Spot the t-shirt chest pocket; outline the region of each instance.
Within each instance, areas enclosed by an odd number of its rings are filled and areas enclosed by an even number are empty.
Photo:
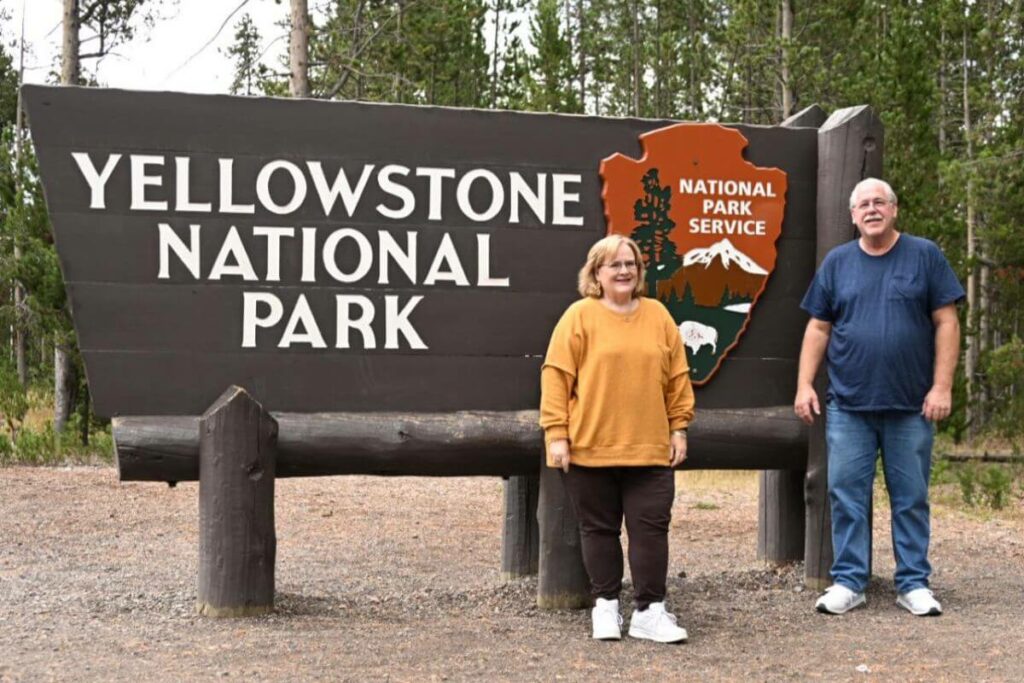
[[[923,279],[910,275],[894,275],[889,280],[887,290],[887,297],[889,300],[902,301],[912,301],[919,302],[923,301],[926,295],[926,284]]]

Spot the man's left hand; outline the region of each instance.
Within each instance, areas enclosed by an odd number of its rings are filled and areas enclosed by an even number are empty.
[[[936,422],[944,419],[949,416],[951,411],[952,397],[951,389],[933,386],[926,396],[924,402],[922,410],[922,414],[926,419]]]

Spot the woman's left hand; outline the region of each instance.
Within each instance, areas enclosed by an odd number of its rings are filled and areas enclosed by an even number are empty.
[[[685,432],[674,432],[670,437],[670,467],[676,467],[686,460],[687,454],[687,438]]]

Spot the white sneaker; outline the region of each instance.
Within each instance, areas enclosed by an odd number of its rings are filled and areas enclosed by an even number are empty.
[[[623,620],[619,612],[619,601],[597,598],[595,606],[592,610],[592,638],[602,640],[621,640],[621,627]]]
[[[662,643],[673,643],[686,642],[688,635],[686,630],[678,626],[674,615],[666,611],[664,602],[656,602],[650,604],[646,610],[633,612],[629,629],[629,635],[635,638],[646,639]]]
[[[896,601],[898,605],[906,609],[916,616],[937,616],[942,614],[942,608],[940,603],[935,599],[932,591],[926,588],[917,588],[905,593],[899,594]]]
[[[815,607],[819,612],[831,614],[843,614],[859,606],[866,604],[865,594],[861,592],[855,592],[840,584],[832,584],[815,603]]]

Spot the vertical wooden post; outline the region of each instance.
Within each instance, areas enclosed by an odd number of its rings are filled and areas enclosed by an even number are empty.
[[[200,614],[216,617],[239,617],[265,614],[273,610],[276,543],[274,520],[274,485],[278,427],[276,421],[243,388],[232,386],[207,410],[200,420],[199,503],[200,540],[197,609]]]
[[[506,581],[537,574],[538,570],[539,544],[539,531],[537,514],[539,491],[539,475],[530,476],[513,476],[504,480],[504,520],[502,538],[501,577]]]
[[[552,609],[589,607],[592,603],[589,588],[589,579],[583,566],[578,525],[575,515],[557,469],[542,465],[539,483],[538,520],[540,536],[538,590],[537,605],[542,608]]]
[[[854,238],[857,234],[850,217],[849,198],[856,183],[867,177],[881,177],[883,152],[883,125],[868,105],[837,110],[819,129],[818,146],[817,218],[817,265],[831,249]],[[827,493],[827,455],[825,443],[825,418],[824,413],[811,427],[805,495],[807,510],[807,540],[805,550],[806,584],[819,590],[829,584],[829,572],[833,558],[830,517]],[[823,367],[816,379],[815,387],[820,400],[824,402],[828,384]]]
[[[804,480],[806,472],[802,470],[786,471],[761,471],[759,485],[759,525],[757,557],[776,566],[804,558],[805,538]],[[781,127],[819,128],[826,120],[828,115],[819,105],[812,105],[782,121]]]
[[[772,565],[780,565],[801,560],[804,556],[805,538],[804,470],[770,470],[760,472],[757,557]]]

